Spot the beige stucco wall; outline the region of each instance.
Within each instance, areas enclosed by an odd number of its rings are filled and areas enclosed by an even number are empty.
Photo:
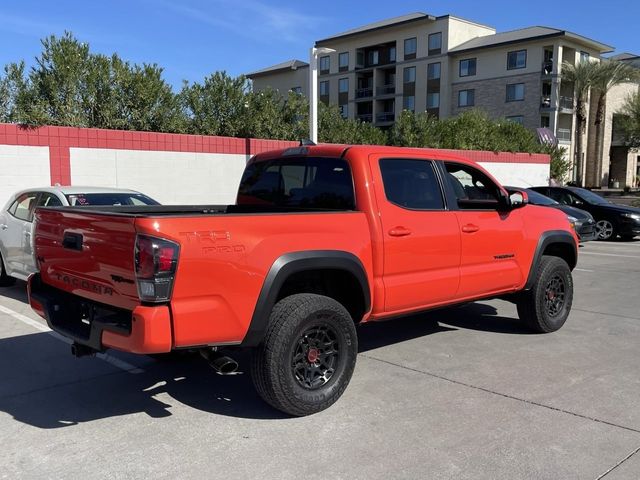
[[[282,94],[286,95],[288,91],[295,87],[302,87],[302,92],[305,96],[309,96],[309,67],[301,67],[295,70],[288,70],[277,72],[262,76],[257,77],[252,79],[253,87],[254,92],[270,88],[277,90]]]

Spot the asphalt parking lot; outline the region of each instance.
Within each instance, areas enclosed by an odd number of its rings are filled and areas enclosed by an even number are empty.
[[[496,300],[443,310],[404,320],[364,326],[360,329],[360,354],[354,377],[344,396],[331,409],[307,418],[288,418],[264,404],[255,393],[248,374],[220,377],[196,357],[172,363],[117,353],[101,357],[74,359],[67,344],[51,333],[27,305],[23,282],[0,293],[0,478],[180,478],[517,479],[640,479],[640,242],[587,243],[581,250],[575,276],[575,306],[564,329],[552,335],[533,335],[520,327],[513,304]]]

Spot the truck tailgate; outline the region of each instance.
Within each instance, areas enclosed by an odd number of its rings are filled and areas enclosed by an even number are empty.
[[[42,208],[36,211],[35,250],[42,280],[47,284],[70,293],[95,301],[122,308],[131,309],[140,304],[135,280],[134,251],[136,237],[135,217],[98,214],[81,210],[74,212]]]

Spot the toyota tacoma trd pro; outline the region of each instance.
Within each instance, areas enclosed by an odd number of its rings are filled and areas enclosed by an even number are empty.
[[[28,279],[30,305],[57,332],[71,339],[76,356],[114,349],[142,354],[158,354],[181,350],[200,350],[219,371],[233,370],[233,362],[219,359],[217,349],[252,348],[251,375],[259,395],[276,409],[298,416],[315,413],[332,405],[346,389],[354,370],[358,349],[357,324],[385,320],[420,311],[494,297],[514,300],[520,319],[535,332],[553,332],[565,324],[573,299],[572,271],[577,261],[577,238],[564,213],[528,204],[526,193],[517,192],[510,197],[492,176],[473,162],[435,150],[369,146],[318,145],[292,148],[255,155],[247,164],[234,206],[57,207],[36,209],[35,254],[39,272]]]

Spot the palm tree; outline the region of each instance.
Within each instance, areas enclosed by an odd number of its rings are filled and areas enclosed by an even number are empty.
[[[583,144],[582,139],[586,129],[587,120],[586,111],[586,105],[590,88],[595,78],[598,66],[597,63],[589,61],[581,61],[576,64],[565,62],[563,64],[561,76],[562,81],[573,84],[576,107],[575,142],[575,155],[576,175],[578,184],[581,184],[582,171]]]
[[[606,111],[606,97],[608,92],[614,87],[621,84],[633,81],[640,78],[638,70],[624,63],[617,61],[603,60],[598,64],[593,78],[591,84],[592,91],[597,97],[597,107],[595,115],[594,124],[596,129],[595,136],[595,165],[593,177],[586,182],[591,186],[600,187],[602,179],[601,176],[604,134],[604,123]]]

